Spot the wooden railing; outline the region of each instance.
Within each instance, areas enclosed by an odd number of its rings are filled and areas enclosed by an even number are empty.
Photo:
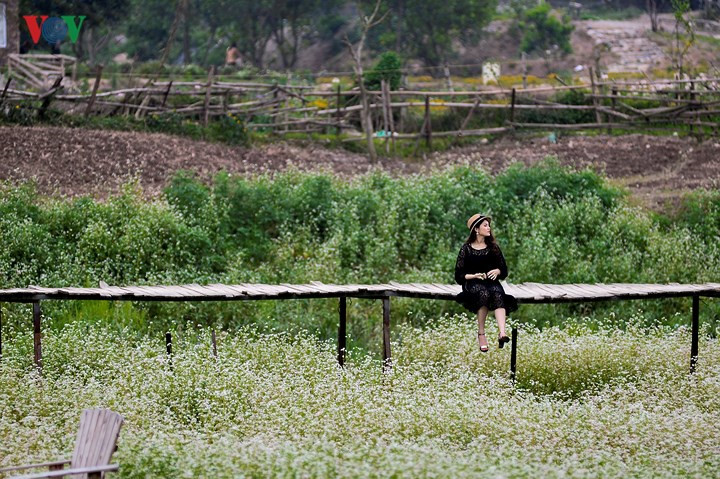
[[[563,130],[606,129],[609,133],[615,128],[625,130],[688,127],[698,133],[718,134],[720,113],[720,78],[704,78],[626,82],[596,81],[592,75],[590,84],[521,89],[515,88],[488,88],[470,91],[422,91],[394,90],[370,91],[369,107],[375,127],[373,133],[390,141],[397,139],[425,140],[430,147],[435,137],[464,137],[493,134],[528,129]],[[336,132],[358,129],[358,116],[364,108],[357,101],[359,91],[261,83],[216,81],[211,74],[206,82],[148,81],[145,86],[100,92],[101,72],[97,73],[91,94],[63,94],[58,90],[51,99],[57,107],[70,114],[117,115],[134,115],[137,119],[150,115],[175,115],[192,118],[205,123],[214,117],[229,115],[244,123],[248,129],[261,129],[280,135],[296,132]],[[540,122],[528,120],[527,113],[543,114],[551,111],[587,113],[585,121]],[[461,125],[440,131],[433,120],[433,109],[463,111]],[[0,100],[12,103],[48,98],[48,91],[34,92],[12,89],[7,86]],[[569,104],[558,99],[557,94],[577,91],[585,104]],[[496,112],[492,119],[484,118],[482,128],[470,128],[474,116]],[[407,126],[410,110],[423,119],[419,129]],[[343,141],[356,141],[362,138],[350,137]]]
[[[37,89],[46,89],[51,85],[59,78],[65,77],[68,68],[72,69],[71,79],[74,81],[77,69],[77,62],[76,58],[66,55],[34,54],[10,54],[8,57],[8,77],[14,77],[22,83],[25,83]]]

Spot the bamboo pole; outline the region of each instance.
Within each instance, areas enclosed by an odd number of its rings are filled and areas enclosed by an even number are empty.
[[[163,102],[162,100],[161,108],[165,108],[166,103],[167,99],[172,87],[173,82],[171,80],[168,84],[167,88],[163,97]]]
[[[96,75],[92,93],[85,112],[85,117],[89,116],[92,110],[94,104],[101,79],[102,75],[103,67],[102,65],[98,65],[96,71]]]

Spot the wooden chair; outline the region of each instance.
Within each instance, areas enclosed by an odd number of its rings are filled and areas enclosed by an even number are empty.
[[[117,440],[124,418],[119,414],[106,409],[87,409],[82,412],[75,448],[71,460],[66,460],[0,469],[0,474],[7,472],[34,468],[49,467],[48,472],[16,477],[26,479],[53,478],[69,476],[73,479],[102,479],[105,473],[118,470],[118,464],[109,464],[112,455],[117,448]],[[63,469],[66,464],[70,464],[70,469]]]

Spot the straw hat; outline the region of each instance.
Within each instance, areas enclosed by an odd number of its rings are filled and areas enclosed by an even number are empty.
[[[467,227],[471,230],[476,226],[482,222],[484,220],[488,220],[486,221],[491,222],[491,217],[487,215],[483,215],[478,213],[470,217],[467,221]]]

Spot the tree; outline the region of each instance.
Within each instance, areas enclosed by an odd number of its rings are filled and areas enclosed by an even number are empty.
[[[132,56],[141,61],[159,58],[162,50],[166,45],[168,33],[175,17],[175,4],[166,0],[132,0],[132,6],[126,29],[126,33],[128,40],[127,48]]]
[[[381,80],[387,81],[391,90],[396,90],[400,87],[400,83],[402,76],[402,62],[398,54],[391,51],[383,53],[371,71],[365,75],[365,82],[367,90],[381,90]]]
[[[666,0],[646,0],[646,10],[650,18],[651,24],[651,28],[653,32],[658,32],[659,27],[658,20],[658,15],[661,10],[666,6]]]
[[[362,106],[361,119],[362,126],[365,133],[370,158],[372,162],[377,161],[377,155],[374,144],[373,137],[373,128],[371,112],[363,72],[363,51],[368,33],[372,27],[376,26],[384,20],[388,12],[381,16],[379,15],[381,4],[381,0],[376,0],[375,7],[370,15],[361,17],[361,31],[360,38],[355,47],[346,35],[345,42],[354,61],[354,68],[358,81]]]
[[[704,0],[704,14],[705,18],[715,20],[720,18],[720,0]]]
[[[390,21],[382,36],[384,45],[402,52],[406,55],[420,58],[428,65],[444,65],[455,54],[452,43],[458,37],[471,41],[476,40],[484,26],[490,21],[497,5],[497,0],[427,0],[412,2],[405,0],[390,0],[387,7],[391,12]]]
[[[568,17],[563,17],[562,21],[553,16],[551,10],[551,6],[544,2],[534,7],[524,11],[518,24],[518,30],[522,32],[521,51],[528,52],[554,50],[557,46],[563,53],[572,53],[572,48],[570,42],[571,33],[574,29]]]
[[[232,18],[234,19],[232,23],[233,31],[238,40],[238,46],[244,57],[256,67],[262,70],[265,66],[265,55],[268,43],[273,33],[272,20],[274,13],[272,0],[243,0],[233,2]]]
[[[275,15],[270,17],[270,26],[278,51],[283,68],[291,68],[296,64],[300,44],[311,34],[314,21],[321,15],[321,2],[317,0],[275,0],[273,8]]]
[[[675,21],[675,44],[673,50],[673,60],[680,76],[683,76],[684,62],[684,57],[688,51],[695,42],[695,31],[689,18],[690,10],[690,4],[689,0],[671,0]],[[684,36],[680,32],[681,26],[684,31]]]

